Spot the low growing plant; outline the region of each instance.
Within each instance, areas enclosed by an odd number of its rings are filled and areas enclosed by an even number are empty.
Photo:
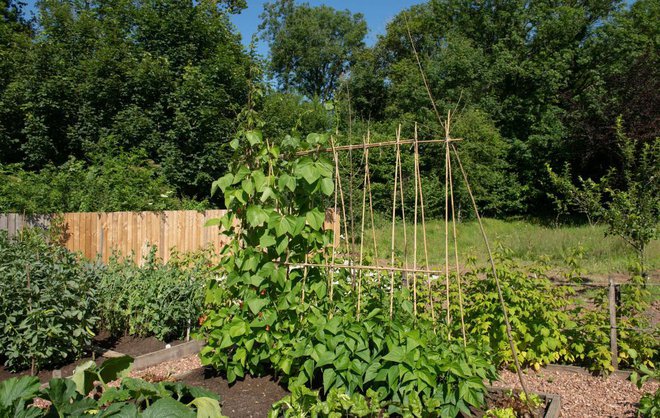
[[[122,259],[113,256],[106,267],[100,267],[98,289],[100,325],[115,335],[127,334],[139,337],[153,336],[162,340],[183,338],[189,330],[195,330],[202,312],[205,283],[213,274],[208,251],[189,254],[175,254],[166,264],[156,257],[156,248],[152,246],[143,261],[142,265],[138,265],[130,258]]]
[[[85,363],[77,368],[71,378],[52,378],[47,387],[40,389],[39,379],[35,377],[11,378],[0,383],[0,416],[13,416],[17,418],[62,417],[78,416],[93,417],[147,417],[152,418],[168,416],[185,418],[206,417],[223,418],[217,395],[201,388],[189,387],[180,383],[170,382],[151,383],[140,379],[126,377],[134,360],[126,356],[106,360],[99,368],[92,362]],[[51,402],[49,406],[43,408],[33,405],[37,397]],[[119,378],[122,380],[117,387],[111,387],[107,384]]]

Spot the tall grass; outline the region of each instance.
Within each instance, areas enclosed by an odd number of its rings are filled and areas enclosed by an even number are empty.
[[[612,273],[626,273],[635,259],[635,254],[627,244],[619,237],[605,236],[606,227],[602,226],[573,226],[549,227],[522,220],[510,220],[484,219],[484,226],[492,249],[496,251],[506,249],[513,258],[524,263],[546,261],[559,272],[577,267],[583,270],[586,275],[604,275]],[[457,234],[460,263],[464,265],[472,260],[479,266],[488,262],[487,254],[477,221],[468,221],[457,224]],[[438,269],[445,265],[445,225],[443,220],[428,221],[426,227],[430,266]],[[391,251],[391,222],[379,215],[376,220],[376,241],[379,260],[389,262]],[[411,222],[407,222],[407,251],[404,250],[404,238],[402,221],[398,219],[395,231],[395,254],[400,263],[407,258],[408,264],[412,265],[413,239],[413,227]],[[656,240],[651,243],[647,250],[647,268],[652,271],[660,269],[660,242]],[[425,265],[421,223],[418,227],[418,242],[417,247],[418,265]],[[364,235],[365,239],[364,247],[370,256],[374,254],[372,234],[369,221],[366,221],[369,226]],[[453,260],[453,240],[450,223],[449,228],[449,240],[450,260]]]

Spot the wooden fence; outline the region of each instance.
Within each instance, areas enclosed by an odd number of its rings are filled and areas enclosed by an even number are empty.
[[[69,250],[82,253],[86,257],[91,259],[97,256],[105,263],[114,252],[124,256],[133,254],[136,260],[141,260],[148,250],[149,245],[157,245],[157,255],[165,261],[169,260],[173,251],[184,252],[197,250],[212,246],[217,250],[226,243],[226,238],[220,232],[219,226],[205,227],[205,222],[209,219],[221,217],[227,211],[221,210],[208,210],[203,212],[193,211],[82,213],[65,213],[61,215],[63,231],[63,243]],[[35,216],[16,214],[0,214],[0,230],[7,230],[11,237],[24,228],[31,227],[48,228],[56,215],[43,215]]]
[[[208,210],[199,212],[190,211],[83,213],[65,213],[61,215],[40,215],[0,214],[0,230],[6,230],[11,237],[28,227],[48,228],[57,217],[62,220],[63,235],[62,239],[65,247],[74,252],[79,252],[91,260],[98,256],[106,263],[114,252],[122,256],[133,255],[139,262],[147,252],[149,245],[156,245],[157,255],[165,261],[169,260],[174,249],[180,253],[198,250],[211,246],[217,251],[225,245],[227,238],[221,234],[219,226],[204,227],[207,220],[224,216],[226,210]],[[324,228],[334,230],[334,245],[339,246],[339,216],[330,209],[326,214]]]

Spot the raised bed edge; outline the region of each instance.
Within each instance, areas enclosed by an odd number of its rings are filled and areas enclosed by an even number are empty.
[[[561,396],[556,394],[547,393],[541,392],[531,392],[534,394],[538,395],[546,400],[546,405],[545,414],[542,416],[545,418],[559,418],[561,409]],[[506,392],[510,390],[510,388],[502,388],[489,386],[486,390],[493,392]]]

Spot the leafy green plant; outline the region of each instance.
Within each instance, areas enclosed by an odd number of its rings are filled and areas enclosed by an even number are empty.
[[[650,418],[657,417],[660,413],[660,389],[656,389],[655,393],[646,393],[640,398],[639,405],[637,412],[637,416],[643,418]]]
[[[31,368],[33,372],[48,366],[53,366],[75,359],[89,348],[98,319],[96,315],[95,272],[91,265],[78,260],[76,256],[64,248],[47,240],[42,231],[26,229],[14,238],[9,238],[5,232],[0,231],[0,295],[0,330],[0,354],[6,359],[5,364],[12,370]]]
[[[13,378],[0,383],[0,411],[3,415],[24,418],[84,416],[97,417],[123,416],[130,417],[160,417],[165,416],[188,417],[222,417],[218,396],[206,390],[172,382],[151,383],[140,379],[126,377],[134,359],[127,356],[106,360],[102,365],[97,367],[94,362],[88,362],[78,367],[71,378],[52,378],[46,388],[39,390],[39,380],[35,377]],[[49,401],[50,405],[45,408],[36,407],[33,403],[36,397]],[[110,387],[108,383],[121,378],[119,385]]]
[[[520,363],[536,368],[551,363],[565,361],[572,362],[575,357],[570,349],[566,331],[575,328],[577,324],[568,313],[571,290],[553,285],[548,278],[539,271],[532,277],[508,261],[502,260],[497,272],[500,279],[505,301],[508,309],[513,332],[513,337],[517,344]],[[486,271],[477,271],[465,275],[466,285],[465,294],[469,294],[465,307],[465,322],[468,328],[467,333],[474,339],[491,347],[500,363],[511,364],[513,359],[506,335],[505,325],[494,281]],[[479,279],[479,274],[485,274],[487,279]]]
[[[207,303],[211,306],[201,331],[208,343],[201,351],[202,362],[225,371],[230,382],[249,374],[277,373],[293,394],[274,409],[273,414],[300,415],[313,410],[322,415],[340,411],[350,414],[370,414],[377,410],[388,413],[421,416],[429,411],[445,416],[456,416],[484,403],[484,380],[494,380],[496,372],[486,354],[472,345],[465,347],[458,341],[446,341],[446,332],[435,333],[433,322],[415,321],[409,289],[395,289],[397,312],[392,319],[384,308],[389,302],[378,283],[380,277],[360,274],[356,287],[355,277],[344,271],[330,273],[319,267],[327,258],[327,249],[332,241],[329,232],[323,231],[325,199],[334,192],[332,163],[319,154],[295,155],[298,150],[327,146],[327,135],[310,134],[303,140],[291,136],[273,146],[256,131],[246,131],[232,143],[239,155],[231,173],[217,180],[212,191],[222,190],[229,213],[224,218],[211,223],[221,224],[231,240],[224,252],[219,266],[225,280],[208,282]]]
[[[137,265],[132,259],[112,257],[107,266],[100,267],[98,272],[99,276],[98,290],[100,325],[115,335],[128,334],[139,337],[154,336],[162,340],[182,338],[191,330],[196,330],[202,310],[205,282],[214,276],[210,260],[211,254],[205,251],[187,254],[175,254],[166,264],[156,257],[156,247],[151,246],[141,265]]]

